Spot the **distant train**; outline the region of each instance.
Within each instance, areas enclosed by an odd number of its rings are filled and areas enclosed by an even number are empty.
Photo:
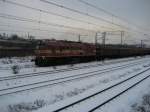
[[[5,57],[11,57],[18,56],[16,57],[25,56],[33,56],[35,55],[35,51],[34,53],[36,47],[36,43],[31,41],[23,40],[12,40],[4,39],[0,39],[0,58]]]
[[[148,48],[141,48],[125,46],[109,45],[104,45],[106,46],[100,45],[96,45],[94,44],[77,42],[57,40],[49,40],[45,42],[42,42],[42,40],[39,44],[35,54],[36,54],[35,63],[38,66],[52,66],[57,65],[74,63],[81,62],[86,62],[96,60],[101,60],[107,58],[117,58],[135,56],[141,56],[150,54],[150,49]]]

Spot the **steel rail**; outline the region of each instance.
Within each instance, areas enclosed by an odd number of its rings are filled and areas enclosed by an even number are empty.
[[[132,63],[120,66],[110,68],[103,70],[101,70],[93,72],[86,73],[74,75],[73,76],[69,76],[61,78],[58,78],[50,80],[39,82],[34,83],[30,84],[23,85],[19,86],[13,87],[2,89],[0,91],[0,96],[2,96],[15,93],[21,92],[29,90],[31,90],[44,87],[49,86],[55,85],[63,83],[68,82],[79,79],[82,79],[95,76],[110,72],[121,69],[129,67],[130,66],[137,65],[141,62],[134,62],[136,63]],[[19,89],[20,90],[15,90],[15,89]],[[50,84],[47,84],[48,83]],[[44,85],[41,85],[42,84]],[[28,88],[25,88],[26,87]]]
[[[63,72],[77,70],[82,69],[95,67],[109,65],[118,63],[122,62],[126,61],[124,62],[135,61],[135,59],[126,59],[128,60],[123,60],[114,62],[110,62],[106,64],[107,63],[103,64],[89,65],[84,66],[80,67],[69,68],[63,69],[59,69],[54,71],[52,70],[50,71],[40,72],[25,74],[12,76],[2,77],[1,76],[0,81],[2,81],[9,80],[22,78],[31,77],[43,75],[50,75],[50,74]],[[140,58],[136,59],[136,60],[140,60],[138,59]]]

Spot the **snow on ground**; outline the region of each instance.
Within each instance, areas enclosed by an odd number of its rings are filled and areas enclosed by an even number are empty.
[[[78,101],[78,100],[83,98],[87,96],[89,96],[110,86],[111,85],[113,85],[121,81],[122,80],[123,80],[135,75],[135,74],[140,72],[144,70],[142,69],[137,69],[135,73],[134,69],[130,69],[132,70],[127,72],[129,73],[122,74],[121,72],[124,72],[122,71],[117,72],[119,71],[115,72],[110,74],[112,75],[111,78],[109,76],[105,76],[105,78],[99,78],[99,84],[96,84],[85,92],[83,92],[83,93],[68,99],[64,100],[61,101],[47,107],[40,109],[37,111],[34,112],[45,112],[49,111],[52,112],[58,108],[60,108],[66,105],[73,103],[74,101]],[[86,104],[79,103],[79,105],[77,106],[73,106],[73,107],[68,109],[63,111],[64,112],[73,112],[72,108],[74,109],[74,112],[87,112],[86,110],[92,106],[92,105],[87,105],[89,104],[87,100]],[[93,107],[94,105],[94,108],[96,104],[93,103],[97,102],[101,102],[99,101],[103,102],[104,99],[108,99],[106,98],[112,95],[109,93],[117,94],[115,93],[121,91],[124,87],[128,87],[128,82],[126,85],[122,84],[122,87],[119,88],[118,91],[114,90],[113,92],[111,89],[111,92],[107,93],[107,95],[104,94],[104,95],[99,98],[101,99],[97,99],[97,97],[93,97],[96,99],[92,101]],[[145,69],[150,67],[150,65],[148,65]],[[134,81],[130,81],[130,83],[129,84],[134,82],[135,83]],[[140,80],[140,78],[139,77],[135,78]],[[100,80],[101,79],[105,82],[101,82]],[[141,77],[145,76],[143,75],[139,76]],[[150,73],[149,71],[148,75]],[[147,74],[144,75],[147,76]],[[94,79],[95,81],[97,80],[95,79]],[[117,75],[118,74],[119,74],[121,75]],[[110,112],[112,111],[107,111]],[[116,112],[118,111],[113,111]],[[115,73],[117,74],[115,75]],[[101,111],[103,112],[103,110]],[[98,80],[98,77],[97,78]],[[91,79],[90,80],[91,82]],[[91,99],[92,100],[92,97]]]
[[[48,81],[64,77],[74,76],[79,74],[83,74],[88,75],[90,71],[91,72],[95,72],[92,74],[97,73],[94,71],[97,71],[109,68],[118,66],[123,65],[128,63],[132,63],[130,62],[124,62],[120,63],[112,64],[109,65],[97,66],[89,68],[80,69],[76,70],[68,71],[57,73],[49,74],[51,73],[44,74],[37,76],[32,77],[28,77],[16,79],[11,80],[1,81],[0,89],[2,89],[14,87],[24,85],[31,84],[39,82],[46,81],[44,84],[50,84],[50,82],[48,82]],[[136,61],[137,63],[137,60],[136,60],[132,61],[132,62]],[[144,60],[149,60],[145,58]],[[53,82],[55,81],[51,81],[51,83]]]
[[[0,110],[3,112],[31,112],[32,110],[36,110],[39,108],[43,107],[47,107],[50,105],[55,105],[61,101],[70,100],[68,99],[73,98],[86,93],[94,88],[99,88],[104,87],[107,85],[109,85],[116,82],[117,81],[123,80],[123,79],[135,74],[135,73],[139,72],[144,69],[145,69],[150,66],[150,61],[145,61],[145,63],[135,66],[117,71],[118,72],[113,72],[105,74],[106,75],[97,76],[89,78],[82,79],[57,85],[53,86],[49,86],[42,88],[36,89],[31,91],[27,91],[15,94],[14,94],[3,96],[0,97]],[[30,65],[34,65],[33,62],[26,61],[23,63],[30,63]],[[51,67],[47,67],[45,68],[41,68],[39,69],[44,69],[43,71],[51,69],[49,68]],[[5,65],[5,67],[10,67],[12,63],[9,63]],[[87,64],[78,64],[74,66],[83,66],[88,64],[86,63]],[[31,71],[29,72],[34,72],[36,71],[32,71],[33,69],[34,68],[39,68],[38,67],[32,66],[33,67]],[[69,66],[60,66],[62,67],[57,67],[60,68],[64,68]],[[97,62],[92,62],[94,63],[87,63],[89,64],[97,64]],[[4,65],[1,64],[0,66],[3,67],[4,67]],[[23,68],[21,69],[26,69],[25,71],[29,69]],[[3,76],[2,72],[0,72],[0,76],[2,74]],[[18,61],[16,62],[20,64]],[[108,111],[108,112],[112,112],[112,111]],[[118,112],[116,111],[114,111],[114,112]]]
[[[144,94],[144,95],[142,94],[143,95],[142,98],[141,95],[138,97],[138,100],[134,104],[130,106],[131,108],[130,108],[131,112],[150,112],[150,88],[147,88],[146,92],[148,93]],[[148,91],[148,92],[147,91]],[[138,101],[138,102],[137,102]]]
[[[0,61],[0,77],[12,76],[16,74],[13,74],[13,70],[11,69],[15,66],[18,66],[19,68],[19,73],[24,73],[22,72],[26,69],[30,71],[30,69],[33,69],[35,67],[34,62],[31,62],[32,59],[34,59],[34,57],[14,57],[10,58],[1,58]]]
[[[87,63],[75,64],[73,66],[71,65],[67,65],[52,67],[39,67],[35,66],[34,62],[32,62],[30,61],[34,59],[34,57],[15,57],[13,58],[1,58],[0,61],[0,77],[13,76],[15,76],[16,74],[13,73],[13,71],[12,67],[14,66],[18,66],[19,68],[19,73],[17,75],[19,75],[33,73],[41,72],[50,71],[61,69],[67,69],[73,67],[79,67],[86,66],[90,65],[101,64],[101,62],[91,62]],[[116,62],[123,61],[131,59],[131,60],[135,58],[133,57],[129,58],[127,58],[112,60],[106,60],[105,63]],[[139,58],[141,57],[136,57]],[[148,55],[147,57],[149,57]]]
[[[150,105],[145,104],[146,102],[144,101],[150,102],[150,78],[148,78],[148,79],[138,85],[132,89],[122,95],[108,104],[107,104],[98,110],[94,112],[149,112],[150,110]],[[144,98],[145,96],[146,98],[146,99]],[[147,107],[144,107],[145,106]]]

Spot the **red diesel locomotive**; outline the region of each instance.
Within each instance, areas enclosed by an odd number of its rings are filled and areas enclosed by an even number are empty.
[[[77,42],[67,41],[61,41],[52,40],[45,42],[41,42],[39,45],[37,50],[36,51],[36,55],[35,64],[39,66],[43,66],[56,65],[72,63],[81,62],[91,61],[95,59],[96,51],[96,49],[94,45],[93,44]]]

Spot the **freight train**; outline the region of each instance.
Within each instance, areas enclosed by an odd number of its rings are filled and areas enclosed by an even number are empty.
[[[150,54],[150,48],[141,48],[128,46],[110,45],[98,45],[100,44],[94,45],[96,44],[78,42],[57,40],[48,40],[44,42],[41,41],[38,45],[37,49],[35,53],[36,54],[35,63],[38,66],[52,66],[57,65],[74,63],[81,62],[86,62],[96,60],[101,60],[107,58],[118,58],[134,56],[141,56]]]
[[[35,42],[24,40],[14,40],[4,39],[0,39],[0,58],[5,57],[12,57],[17,56],[15,57],[26,56],[31,56],[35,55],[35,51],[34,53],[37,44]]]

